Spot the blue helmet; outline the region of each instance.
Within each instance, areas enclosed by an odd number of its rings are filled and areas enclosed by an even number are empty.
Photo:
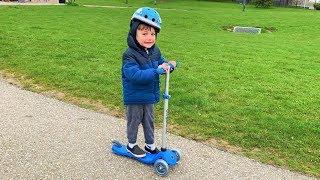
[[[161,18],[159,14],[155,9],[148,7],[141,7],[133,14],[131,20],[137,19],[138,20],[149,25],[155,27],[159,32],[161,28]]]

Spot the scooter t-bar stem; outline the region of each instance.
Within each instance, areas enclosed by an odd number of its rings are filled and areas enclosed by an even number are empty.
[[[161,150],[165,150],[167,146],[167,136],[166,138],[167,126],[168,110],[168,104],[170,96],[169,93],[169,83],[170,75],[170,71],[166,71],[166,76],[165,89],[164,96],[163,94],[164,101],[163,124],[162,139],[162,143]]]

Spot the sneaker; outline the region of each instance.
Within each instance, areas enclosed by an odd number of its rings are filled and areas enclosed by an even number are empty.
[[[127,151],[133,155],[134,156],[138,158],[140,158],[146,156],[146,153],[137,145],[136,145],[132,148],[130,148],[127,144]]]
[[[160,151],[158,150],[160,149],[156,148],[153,150],[152,150],[147,146],[145,146],[145,151],[150,153],[152,154],[156,154]]]

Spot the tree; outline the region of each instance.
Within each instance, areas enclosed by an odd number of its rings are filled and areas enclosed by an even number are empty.
[[[256,7],[265,8],[269,8],[272,4],[273,1],[271,0],[255,0],[254,3]]]

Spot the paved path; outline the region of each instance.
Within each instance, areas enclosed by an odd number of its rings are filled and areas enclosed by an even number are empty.
[[[27,3],[12,2],[4,2],[0,1],[0,6],[2,5],[6,6],[7,4],[7,6],[18,5],[42,5],[40,6],[47,5],[64,5],[66,4],[58,3],[54,3],[50,2],[44,3],[31,3],[25,2]]]
[[[0,179],[117,179],[161,179],[153,171],[153,167],[144,165],[133,160],[111,154],[111,141],[115,139],[125,142],[125,120],[88,110],[31,92],[20,89],[5,82],[0,77]],[[312,179],[302,175],[268,165],[264,165],[249,159],[212,148],[200,143],[170,134],[168,138],[169,147],[179,147],[183,154],[183,158],[180,165],[170,170],[168,178],[173,179]],[[155,138],[160,139],[161,132],[157,130]]]
[[[62,3],[26,3],[10,2],[1,2],[0,0],[0,7],[1,5],[6,6],[23,5],[27,5],[25,6],[32,5],[30,6],[37,5],[66,5]],[[104,8],[121,9],[131,8],[135,9],[139,7],[125,6],[118,6],[102,5],[94,5],[86,4],[88,5],[83,5],[81,6],[92,8]],[[157,8],[157,9],[173,11],[187,11],[189,10],[179,9],[175,9]]]

